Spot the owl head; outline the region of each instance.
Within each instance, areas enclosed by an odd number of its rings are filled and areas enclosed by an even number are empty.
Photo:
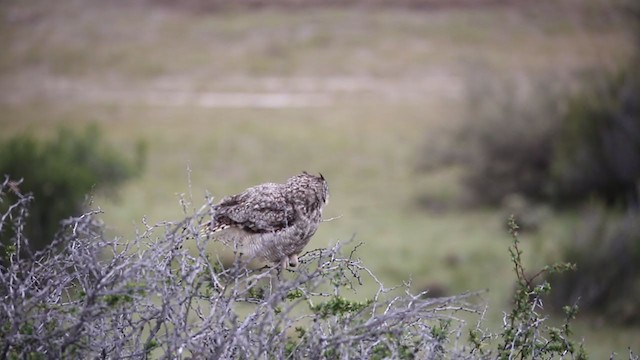
[[[318,176],[310,174],[304,171],[302,173],[291,178],[287,182],[288,184],[296,186],[303,186],[312,189],[316,195],[318,200],[324,205],[328,202],[329,196],[329,191],[327,182],[324,177],[320,172]]]

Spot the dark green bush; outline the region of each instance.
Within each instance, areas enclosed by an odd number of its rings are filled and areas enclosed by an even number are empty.
[[[610,323],[627,324],[640,324],[640,210],[630,210],[622,216],[615,216],[600,208],[590,208],[583,214],[581,223],[571,243],[564,248],[563,259],[577,265],[577,271],[560,274],[553,274],[548,279],[554,290],[547,303],[558,312],[564,304],[577,302],[585,313],[597,314]]]
[[[459,133],[459,143],[464,146],[468,146],[466,161],[467,172],[463,180],[466,188],[470,190],[474,200],[481,203],[498,204],[508,195],[520,194],[533,199],[542,199],[546,195],[549,164],[553,151],[553,135],[555,131],[559,108],[556,97],[541,84],[535,84],[529,87],[521,88],[500,83],[492,90],[485,88],[471,89],[472,97],[469,111],[474,117]]]
[[[141,172],[143,163],[143,147],[139,146],[136,161],[127,159],[113,148],[105,144],[97,127],[89,126],[82,132],[64,128],[59,129],[56,137],[48,141],[41,141],[28,134],[23,134],[9,139],[0,145],[0,176],[24,180],[13,187],[18,190],[10,195],[15,197],[30,193],[37,199],[29,209],[30,215],[26,224],[25,234],[30,241],[31,247],[36,250],[42,248],[48,244],[59,227],[60,220],[81,213],[87,194],[99,190],[113,190],[117,185]],[[12,236],[11,231],[5,230],[0,235],[0,241],[7,243]]]
[[[599,199],[609,208],[585,217],[574,242],[567,247],[561,260],[577,264],[578,271],[549,277],[554,293],[548,303],[560,313],[563,305],[578,302],[583,309],[612,323],[640,324],[640,213],[639,207],[640,175],[640,62],[636,56],[623,71],[593,78],[579,92],[568,95],[555,95],[541,87],[530,87],[525,97],[516,87],[483,85],[482,81],[471,87],[470,113],[474,116],[457,133],[457,142],[461,148],[455,150],[454,157],[467,171],[463,180],[473,200],[483,204],[500,204],[513,208],[514,198],[519,211],[510,210],[522,218],[535,214],[534,208],[517,204],[529,204],[528,199],[551,202],[564,207]],[[618,219],[613,209],[628,208],[628,215]]]
[[[585,312],[594,314],[609,323],[628,324],[640,324],[640,237],[640,211],[639,204],[640,178],[640,41],[636,43],[635,53],[627,67],[604,78],[599,78],[577,96],[570,99],[555,144],[554,155],[550,170],[551,196],[556,203],[570,203],[593,197],[603,200],[608,207],[618,208],[621,204],[627,207],[627,213],[622,216],[604,208],[590,208],[581,216],[582,220],[571,243],[564,249],[563,260],[577,264],[577,272],[553,275],[548,278],[555,290],[547,303],[557,311],[564,303],[577,301]],[[626,2],[632,33],[640,40],[640,3],[636,1]]]
[[[428,149],[424,150],[425,158],[431,158],[424,167],[428,169],[451,162],[461,164],[464,168],[463,182],[472,202],[493,205],[499,204],[508,196],[517,194],[536,201],[549,201],[559,205],[576,204],[592,198],[599,198],[610,204],[637,204],[640,185],[640,69],[640,62],[632,61],[626,70],[611,74],[594,76],[582,90],[573,94],[547,88],[543,82],[529,86],[491,79],[479,78],[469,83],[469,118],[453,134],[453,144],[448,151]],[[443,159],[439,165],[437,157]]]
[[[462,181],[472,203],[495,205],[501,203],[506,196],[516,194],[532,199],[544,199],[548,193],[549,169],[553,152],[553,142],[560,113],[559,96],[553,96],[560,91],[551,89],[543,81],[512,81],[491,76],[485,71],[475,71],[467,84],[468,100],[467,118],[452,131],[451,142],[438,143],[430,140],[423,151],[423,159],[419,159],[421,169],[429,171],[439,166],[460,165],[464,169]]]
[[[455,161],[462,164],[466,171],[463,181],[473,201],[484,204],[499,204],[507,195],[516,194],[535,200],[553,201],[556,205],[576,204],[591,198],[600,198],[608,204],[638,204],[640,181],[640,7],[637,1],[624,2],[628,28],[638,41],[633,56],[617,70],[592,73],[577,92],[569,92],[556,85],[566,82],[556,78],[539,78],[534,81],[513,80],[508,82],[485,69],[474,69],[468,85],[468,118],[460,125],[447,149],[425,149],[421,167],[434,168],[434,163]]]
[[[595,196],[604,200],[608,203],[635,203],[638,198],[638,189],[640,185],[640,71],[638,62],[618,74],[614,74],[591,86],[579,95],[570,99],[567,112],[562,119],[560,130],[555,140],[555,148],[551,170],[552,197],[557,202],[571,202]]]

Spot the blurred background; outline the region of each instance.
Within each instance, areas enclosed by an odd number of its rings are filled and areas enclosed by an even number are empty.
[[[94,0],[0,1],[0,173],[26,179],[17,187],[36,196],[30,230],[36,246],[44,246],[61,219],[88,208],[101,208],[110,234],[130,238],[143,224],[183,217],[180,197],[192,197],[194,209],[203,205],[207,191],[218,199],[261,182],[280,182],[302,171],[325,174],[332,196],[324,216],[337,219],[324,223],[308,247],[312,249],[355,238],[360,258],[390,286],[411,279],[416,291],[429,290],[434,297],[488,288],[489,323],[497,328],[514,289],[508,248],[511,240],[504,224],[512,213],[520,224],[526,263],[532,271],[554,261],[576,261],[577,272],[550,278],[554,292],[546,305],[550,314],[580,298],[581,313],[575,332],[595,359],[640,349],[640,217],[637,204],[640,174],[640,104],[638,3],[631,0],[355,0],[335,1],[273,0],[269,1],[169,0],[104,1]]]

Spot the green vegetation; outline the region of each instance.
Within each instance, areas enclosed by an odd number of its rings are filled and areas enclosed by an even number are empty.
[[[330,315],[344,316],[346,314],[356,313],[362,310],[370,305],[372,301],[359,302],[351,301],[341,297],[337,296],[325,302],[312,306],[311,309],[313,312],[322,318],[326,318]]]
[[[88,195],[99,190],[113,191],[117,185],[142,172],[144,160],[143,148],[139,146],[136,161],[129,160],[114,149],[105,145],[97,126],[88,126],[83,133],[66,128],[59,129],[55,138],[47,141],[41,141],[28,134],[19,135],[0,143],[0,175],[17,180],[13,184],[12,198],[31,195],[38,199],[29,210],[29,216],[24,233],[29,239],[32,250],[39,250],[51,242],[60,227],[60,221],[71,216],[79,215],[83,211]],[[13,234],[8,230],[0,235],[0,241],[6,244],[12,243]],[[0,209],[6,210],[7,204],[1,204]]]
[[[538,359],[551,359],[555,357],[570,354],[573,358],[583,360],[588,358],[582,344],[576,345],[571,338],[573,334],[571,328],[570,321],[574,319],[577,312],[577,306],[565,306],[566,315],[562,328],[550,327],[544,324],[545,318],[541,313],[543,306],[542,298],[550,293],[552,289],[549,283],[545,281],[540,284],[533,283],[537,277],[544,274],[562,273],[575,267],[575,265],[568,263],[560,263],[545,267],[535,275],[527,277],[525,268],[522,262],[522,251],[519,246],[518,227],[512,217],[509,221],[509,227],[513,240],[513,244],[509,249],[516,276],[516,288],[512,310],[506,315],[502,331],[499,335],[501,341],[498,347],[498,359],[525,359],[529,358]],[[470,334],[473,344],[478,341],[477,333],[472,330]],[[482,345],[480,341],[480,346],[476,347],[482,351]]]

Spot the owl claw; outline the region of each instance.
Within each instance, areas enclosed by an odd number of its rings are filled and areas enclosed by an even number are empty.
[[[294,255],[289,256],[287,260],[289,266],[297,268],[298,264],[299,264],[298,257],[298,256],[294,254]]]

